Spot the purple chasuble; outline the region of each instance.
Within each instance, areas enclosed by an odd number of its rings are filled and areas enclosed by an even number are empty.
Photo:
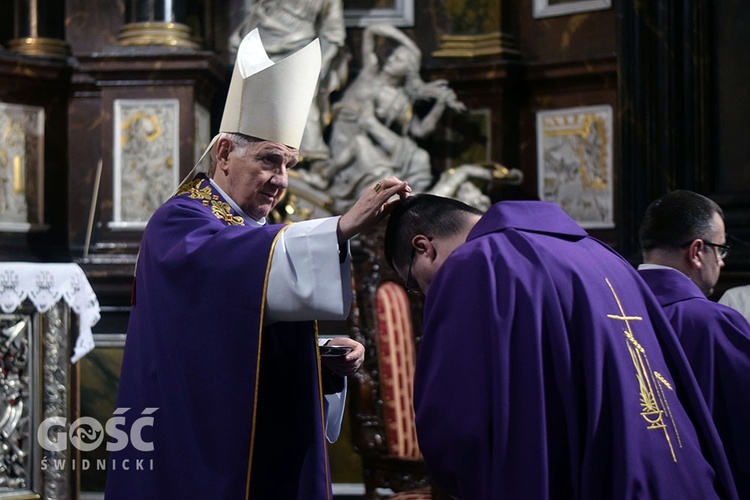
[[[423,338],[419,349],[415,379],[415,411],[419,444],[429,470],[441,488],[463,500],[518,499],[637,499],[736,498],[726,460],[704,403],[675,337],[660,308],[634,269],[608,246],[592,238],[552,202],[505,201],[492,206],[435,275],[425,299]]]
[[[670,269],[645,269],[638,271],[656,296],[675,330],[711,413],[724,446],[741,499],[750,499],[750,325],[740,312],[709,300],[692,280],[681,272]]]
[[[262,325],[266,282],[272,248],[284,225],[248,226],[212,188],[205,176],[199,176],[155,212],[145,231],[138,260],[135,299],[130,315],[118,397],[119,428],[130,437],[109,446],[106,500],[154,500],[331,499],[331,490],[324,428],[321,383],[315,323],[311,321]]]

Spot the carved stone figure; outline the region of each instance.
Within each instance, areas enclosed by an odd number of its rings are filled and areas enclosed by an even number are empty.
[[[393,174],[408,181],[415,191],[427,190],[433,182],[429,154],[418,146],[414,139],[425,137],[432,133],[446,108],[463,111],[466,107],[457,100],[455,94],[443,80],[425,82],[420,78],[421,51],[403,32],[387,24],[377,23],[369,26],[363,33],[362,54],[362,70],[333,108],[334,112],[330,142],[332,161],[326,164],[318,164],[314,170],[321,182],[330,186],[330,194],[337,199],[355,198],[362,188],[384,173]],[[386,38],[397,45],[382,61],[378,58],[376,37]],[[423,117],[413,112],[416,102],[426,102],[430,107]]]

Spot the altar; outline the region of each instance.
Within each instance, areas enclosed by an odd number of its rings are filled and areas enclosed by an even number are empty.
[[[51,263],[1,262],[0,267],[0,404],[0,499],[77,499],[80,451],[92,446],[104,445],[103,425],[78,417],[77,384],[77,362],[94,348],[92,328],[100,318],[99,302],[82,269],[74,263]]]

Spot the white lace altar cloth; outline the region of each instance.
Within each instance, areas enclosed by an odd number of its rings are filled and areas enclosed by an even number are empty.
[[[82,269],[76,263],[39,263],[17,262],[0,262],[0,309],[7,314],[13,312],[28,298],[33,304],[38,312],[45,313],[62,298],[79,317],[79,330],[71,362],[75,363],[94,348],[92,328],[100,319],[100,307],[96,296]]]

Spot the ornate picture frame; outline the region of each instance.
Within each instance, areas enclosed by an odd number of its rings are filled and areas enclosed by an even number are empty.
[[[603,10],[611,8],[612,4],[611,0],[533,0],[533,17],[537,19],[558,16],[574,14],[584,12]]]
[[[614,228],[613,199],[613,111],[610,105],[602,105],[538,111],[536,116],[537,136],[538,195],[541,200],[556,202],[561,208],[584,228]]]
[[[113,198],[113,217],[108,226],[113,229],[143,229],[152,214],[173,192],[179,183],[180,148],[179,137],[180,104],[178,99],[116,99],[114,105]]]

